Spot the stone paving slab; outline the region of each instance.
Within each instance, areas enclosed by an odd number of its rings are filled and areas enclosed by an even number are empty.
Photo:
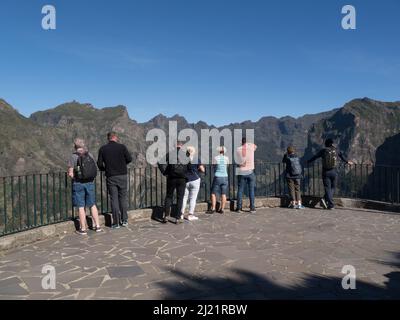
[[[198,221],[164,225],[156,221],[139,222],[117,230],[107,229],[99,234],[92,232],[86,237],[66,234],[57,239],[41,241],[10,252],[0,258],[0,299],[387,299],[400,298],[400,215],[362,209],[326,211],[317,209],[293,210],[278,208],[259,209],[256,214],[244,213],[240,214],[228,212],[223,215],[217,214],[212,215],[200,214]],[[343,275],[341,271],[344,265],[352,265],[356,268],[357,290],[343,290],[341,283]],[[43,265],[54,266],[56,273],[56,290],[46,290],[41,287]]]

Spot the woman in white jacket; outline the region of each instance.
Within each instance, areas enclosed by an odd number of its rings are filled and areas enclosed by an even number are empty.
[[[194,147],[190,146],[187,149],[187,155],[190,160],[189,167],[186,178],[187,178],[186,188],[183,201],[182,210],[182,214],[181,216],[190,221],[198,220],[198,217],[194,215],[197,198],[200,188],[201,183],[200,172],[205,172],[205,167],[201,164],[197,158],[195,158],[196,150]],[[185,211],[187,204],[188,199],[189,201],[189,214],[185,216]]]

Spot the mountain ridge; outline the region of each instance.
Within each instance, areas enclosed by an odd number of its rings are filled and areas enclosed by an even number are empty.
[[[19,174],[65,168],[66,159],[71,152],[73,139],[79,136],[85,139],[92,152],[96,153],[99,147],[106,142],[106,133],[112,130],[118,132],[122,142],[126,144],[133,154],[134,164],[140,166],[145,164],[145,155],[147,147],[150,143],[145,141],[146,133],[153,128],[162,128],[168,133],[168,122],[175,119],[178,123],[178,129],[191,128],[200,134],[201,129],[211,128],[224,129],[255,129],[255,141],[259,147],[256,156],[259,161],[280,162],[287,145],[293,145],[297,148],[299,155],[308,158],[320,148],[325,138],[332,137],[337,141],[339,147],[350,158],[362,162],[374,162],[376,150],[390,137],[400,133],[400,102],[383,102],[367,98],[358,98],[348,102],[342,107],[314,114],[307,114],[296,118],[289,116],[279,117],[265,116],[256,121],[247,120],[240,123],[233,123],[218,127],[212,126],[201,120],[195,123],[190,123],[178,113],[170,118],[160,113],[148,121],[140,123],[130,118],[127,108],[121,104],[113,107],[96,108],[92,104],[73,101],[64,103],[53,108],[33,113],[27,119],[3,99],[0,99],[0,124],[1,150],[9,150],[10,152],[0,151],[0,160],[4,164],[0,168],[0,175]],[[9,140],[10,133],[15,139]],[[390,146],[393,150],[393,141]]]

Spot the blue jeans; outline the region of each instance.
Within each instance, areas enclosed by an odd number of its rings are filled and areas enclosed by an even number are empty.
[[[96,204],[95,190],[93,182],[83,183],[77,182],[73,182],[72,189],[73,205],[77,208],[82,208],[86,207],[90,208]]]
[[[254,172],[249,175],[238,175],[238,182],[237,203],[237,208],[241,209],[242,207],[242,201],[243,193],[246,183],[249,189],[250,207],[252,209],[256,208],[255,207],[255,184],[256,178]]]
[[[334,207],[334,203],[333,199],[335,191],[337,178],[338,174],[336,169],[334,169],[323,172],[323,182],[325,191],[325,195],[324,197],[326,201],[329,208],[333,208]]]
[[[211,193],[219,196],[222,195],[227,195],[228,189],[228,177],[219,177],[215,176],[213,180],[212,188],[211,189]]]

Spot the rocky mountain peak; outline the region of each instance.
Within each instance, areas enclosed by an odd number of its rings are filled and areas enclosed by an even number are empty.
[[[19,112],[15,109],[3,99],[0,99],[0,111],[11,112],[12,112],[14,113]]]

